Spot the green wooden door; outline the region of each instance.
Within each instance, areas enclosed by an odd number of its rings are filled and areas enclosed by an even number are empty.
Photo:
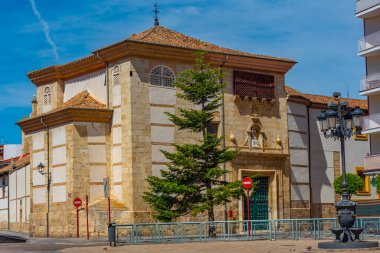
[[[255,193],[250,196],[250,216],[251,220],[267,220],[268,218],[268,199],[269,181],[269,177],[258,177],[254,179],[257,183],[256,189]],[[247,211],[246,202],[245,200],[244,211],[245,216],[244,214],[245,219],[247,219]]]

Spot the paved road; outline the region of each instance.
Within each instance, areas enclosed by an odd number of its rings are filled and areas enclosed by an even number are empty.
[[[35,253],[40,252],[61,252],[61,250],[75,247],[77,249],[83,247],[94,247],[94,245],[83,244],[83,245],[74,244],[56,243],[13,243],[9,244],[7,243],[3,243],[5,244],[0,244],[0,251],[1,253],[5,252],[9,253],[20,252],[31,252]],[[95,246],[101,249],[104,248],[107,244],[101,245],[98,244]]]
[[[298,240],[300,241],[288,240],[270,241],[266,240],[258,241],[234,241],[226,242],[222,241],[214,242],[171,243],[165,244],[125,245],[127,246],[109,247],[107,243],[101,242],[88,242],[83,241],[69,242],[62,242],[62,240],[55,240],[51,238],[50,241],[36,241],[24,243],[20,243],[8,244],[9,243],[0,244],[0,253],[7,252],[11,253],[18,252],[42,252],[77,253],[126,253],[124,252],[133,253],[292,253],[333,252],[328,250],[318,250],[317,245],[319,241],[313,240]],[[368,253],[373,252],[380,253],[380,248],[370,250],[365,250],[361,249],[355,250],[345,250],[339,252],[363,252]]]
[[[61,251],[65,253],[88,253],[97,252],[125,253],[125,252],[132,253],[286,253],[313,252],[308,250],[307,247],[310,246],[314,249],[316,249],[318,241],[311,240],[307,241],[289,241],[285,240],[277,241],[270,241],[264,240],[262,241],[245,241],[223,242],[201,242],[170,244],[140,245],[132,245],[117,247],[97,247],[75,248],[69,248]]]

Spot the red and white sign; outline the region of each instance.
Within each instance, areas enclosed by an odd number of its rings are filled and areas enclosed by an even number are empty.
[[[247,177],[243,179],[242,182],[243,188],[248,189],[250,189],[252,186],[252,182],[251,178]]]
[[[82,200],[80,198],[76,198],[76,200],[75,198],[73,202],[74,206],[78,207],[82,205]]]

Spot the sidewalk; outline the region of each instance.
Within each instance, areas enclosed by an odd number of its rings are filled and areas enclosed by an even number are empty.
[[[318,250],[317,246],[320,241],[316,240],[280,240],[276,241],[262,240],[257,241],[236,241],[200,242],[167,244],[131,245],[116,247],[102,246],[94,247],[72,248],[63,249],[59,252],[70,253],[92,253],[103,252],[122,253],[126,252],[131,253],[291,253],[328,252],[363,252],[368,253],[375,252],[380,253],[380,247],[372,250],[363,249],[349,250]]]

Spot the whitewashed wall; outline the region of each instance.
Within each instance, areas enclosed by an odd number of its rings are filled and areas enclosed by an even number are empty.
[[[5,174],[5,182],[4,186],[2,180],[0,180],[0,223],[7,223],[8,221],[8,200],[9,186],[8,188],[9,182],[9,178],[7,174]]]
[[[333,187],[334,176],[333,157],[333,152],[335,151],[340,152],[340,142],[330,138],[326,139],[320,131],[317,122],[317,117],[320,113],[320,109],[310,109],[310,121],[311,143],[311,174],[312,198],[314,203],[335,203],[335,195]],[[351,173],[355,173],[355,167],[359,166],[363,166],[363,159],[369,152],[369,141],[356,141],[353,137],[348,140],[347,139],[345,148],[346,152],[346,164],[347,172]],[[359,196],[355,196],[355,198],[362,198]]]
[[[289,140],[290,163],[291,169],[291,200],[300,201],[310,201],[309,173],[308,148],[309,145],[308,140],[308,120],[307,109],[305,105],[297,103],[288,102],[288,118]]]
[[[30,165],[21,168],[17,170],[10,174],[9,178],[10,182],[10,189],[9,202],[10,210],[9,208],[10,218],[10,222],[16,222],[29,223],[30,205]]]
[[[103,179],[107,176],[106,143],[106,137],[105,139],[106,131],[105,124],[101,123],[88,123],[87,126],[89,156],[90,174],[90,191],[89,198],[91,202],[103,197]]]
[[[67,192],[66,188],[66,184],[67,178],[66,180],[67,170],[66,166],[67,160],[67,153],[66,144],[67,140],[66,133],[66,126],[60,126],[51,130],[51,137],[52,147],[51,162],[52,184],[52,203],[62,202],[66,201]]]
[[[172,152],[174,151],[174,147],[170,144],[174,144],[174,138],[175,128],[173,124],[168,120],[168,116],[164,112],[175,113],[176,95],[176,90],[172,88],[149,86],[150,112],[151,131],[152,153],[152,175],[156,176],[160,176],[160,171],[165,168],[164,162],[168,162],[160,150],[164,150]]]
[[[107,105],[107,88],[105,85],[105,70],[101,70],[96,72],[65,81],[64,102],[65,102],[76,95],[82,91],[86,90],[90,92],[91,96],[92,96],[99,101]]]
[[[22,154],[21,149],[22,149],[22,145],[18,144],[7,144],[5,145],[4,146],[4,157],[3,159],[5,160],[20,156]]]

